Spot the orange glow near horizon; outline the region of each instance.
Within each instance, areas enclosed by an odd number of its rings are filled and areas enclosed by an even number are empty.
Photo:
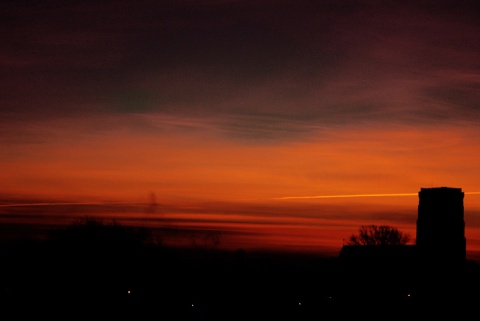
[[[312,133],[301,142],[293,141],[271,143],[246,144],[240,140],[221,138],[214,135],[216,129],[207,122],[199,124],[191,133],[179,132],[175,128],[160,135],[132,132],[127,129],[106,131],[89,135],[81,134],[93,124],[86,118],[82,126],[62,124],[61,135],[56,132],[54,124],[44,124],[41,144],[2,146],[4,157],[0,159],[2,188],[1,213],[8,212],[8,207],[35,206],[87,204],[94,205],[150,204],[153,195],[158,206],[157,215],[191,229],[199,224],[206,228],[233,232],[224,237],[223,244],[253,245],[276,248],[335,249],[362,224],[387,224],[402,228],[414,237],[418,190],[423,187],[438,186],[460,187],[465,193],[465,217],[469,251],[480,251],[480,191],[480,174],[476,174],[480,152],[470,146],[480,146],[480,137],[475,130],[458,128],[419,130],[411,127],[383,128],[351,127],[339,132],[323,129]],[[139,213],[129,214],[138,218]]]

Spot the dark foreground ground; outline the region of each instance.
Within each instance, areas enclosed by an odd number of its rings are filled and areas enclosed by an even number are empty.
[[[53,242],[23,241],[1,246],[0,255],[0,320],[31,320],[35,319],[58,320],[88,319],[93,320],[323,320],[354,318],[377,320],[399,320],[418,316],[427,318],[448,316],[460,321],[477,314],[480,302],[480,270],[476,264],[470,262],[455,268],[441,264],[424,267],[410,261],[346,261],[339,258],[295,254],[231,252],[200,249],[178,249],[147,245],[116,238],[114,242],[102,240],[73,241],[64,237]]]
[[[418,314],[433,315],[453,314],[459,319],[475,312],[479,304],[477,267],[469,267],[454,281],[444,284],[445,275],[433,275],[423,280],[407,279],[408,271],[403,271],[359,270],[352,266],[343,266],[335,257],[331,259],[290,255],[276,255],[265,253],[234,253],[161,249],[156,253],[144,253],[118,259],[107,253],[87,259],[74,257],[67,253],[55,253],[55,259],[39,252],[17,253],[5,260],[2,267],[1,314],[8,317],[1,320],[20,320],[33,317],[45,317],[49,319],[68,319],[77,318],[102,319],[129,318],[137,320],[320,320],[324,318],[365,317],[372,319],[399,319]]]

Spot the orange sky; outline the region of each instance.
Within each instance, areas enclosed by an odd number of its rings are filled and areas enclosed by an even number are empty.
[[[417,129],[408,126],[384,129],[354,126],[339,133],[333,130],[318,130],[305,140],[270,144],[247,144],[217,137],[208,122],[190,123],[191,132],[180,130],[161,117],[150,115],[134,121],[164,123],[173,127],[161,136],[127,129],[90,131],[101,119],[76,120],[73,124],[44,123],[25,129],[24,133],[35,130],[40,143],[11,145],[3,149],[5,157],[0,160],[0,166],[5,169],[0,174],[5,204],[43,199],[54,202],[92,203],[98,207],[75,211],[71,216],[92,215],[128,220],[130,216],[142,224],[151,224],[142,219],[157,219],[153,225],[162,226],[166,220],[178,228],[224,231],[219,243],[225,247],[290,249],[332,253],[339,250],[343,242],[363,224],[388,224],[410,234],[414,243],[419,188],[441,186],[460,187],[465,193],[465,215],[468,252],[480,250],[479,230],[480,190],[480,177],[475,174],[480,155],[472,146],[479,146],[480,138],[472,128]],[[122,202],[139,205],[119,213],[118,209],[111,214],[100,206],[106,202]],[[154,201],[157,205],[153,214],[143,209]],[[19,213],[29,213],[32,207],[24,207]],[[117,119],[118,122],[131,122],[135,120]],[[4,206],[0,211],[8,212],[10,207]],[[54,213],[40,212],[48,217]]]
[[[177,241],[192,242],[199,232],[219,234],[221,247],[267,248],[338,252],[343,242],[363,224],[389,224],[411,234],[414,240],[418,200],[416,194],[422,187],[460,187],[465,193],[467,251],[480,251],[480,165],[480,34],[476,1],[465,1],[454,6],[433,1],[380,4],[364,1],[343,3],[286,0],[277,2],[241,1],[173,1],[166,7],[152,0],[88,3],[73,1],[60,5],[49,0],[25,5],[0,4],[4,44],[0,49],[0,221],[5,222],[62,222],[88,214],[121,219],[132,224],[147,224],[193,232],[176,236]],[[367,197],[310,198],[308,196],[371,195]],[[152,194],[157,204],[151,212]]]
[[[43,123],[23,130],[24,135],[35,135],[38,142],[2,146],[3,157],[0,161],[4,170],[1,174],[5,194],[48,195],[61,199],[73,196],[89,199],[137,200],[153,191],[160,199],[179,198],[207,199],[230,201],[264,201],[285,197],[329,195],[415,193],[422,187],[446,186],[460,187],[467,192],[480,191],[480,184],[476,172],[480,157],[478,130],[456,126],[418,129],[414,127],[372,128],[360,126],[343,127],[341,132],[320,129],[301,141],[283,142],[271,144],[248,144],[215,136],[215,129],[205,124],[190,124],[189,132],[173,129],[160,135],[124,129],[101,130],[93,127],[108,119],[93,119]],[[137,118],[139,125],[168,122],[153,114]],[[131,115],[114,120],[118,122],[131,122]]]

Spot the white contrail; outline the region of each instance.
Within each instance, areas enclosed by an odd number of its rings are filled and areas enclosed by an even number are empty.
[[[279,200],[300,199],[319,199],[340,198],[349,198],[370,197],[382,197],[403,196],[415,196],[419,194],[417,193],[395,193],[393,194],[351,194],[331,195],[327,195],[305,196],[290,196],[275,198],[275,199]]]
[[[350,198],[373,197],[390,197],[417,196],[419,193],[384,193],[382,194],[350,194],[330,195],[326,195],[304,196],[289,196],[274,198],[277,200],[281,200],[302,199],[320,199],[343,198]],[[480,192],[465,192],[464,195],[469,195],[480,194]]]
[[[55,206],[76,205],[120,205],[137,204],[141,204],[137,202],[111,202],[113,203],[105,202],[38,202],[36,203],[12,203],[0,204],[0,207],[25,207],[46,206]]]

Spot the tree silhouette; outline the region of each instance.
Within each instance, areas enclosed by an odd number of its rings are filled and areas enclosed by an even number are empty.
[[[108,223],[103,222],[102,220],[86,217],[75,222],[63,229],[52,230],[48,238],[49,241],[69,247],[70,250],[75,250],[79,248],[93,250],[107,249],[112,249],[116,248],[124,250],[126,248],[138,248],[152,243],[152,236],[149,230],[143,227],[133,227],[119,224],[115,221]]]
[[[404,245],[410,241],[410,235],[402,232],[395,228],[387,225],[362,225],[359,229],[358,234],[354,234],[349,237],[348,245]]]

